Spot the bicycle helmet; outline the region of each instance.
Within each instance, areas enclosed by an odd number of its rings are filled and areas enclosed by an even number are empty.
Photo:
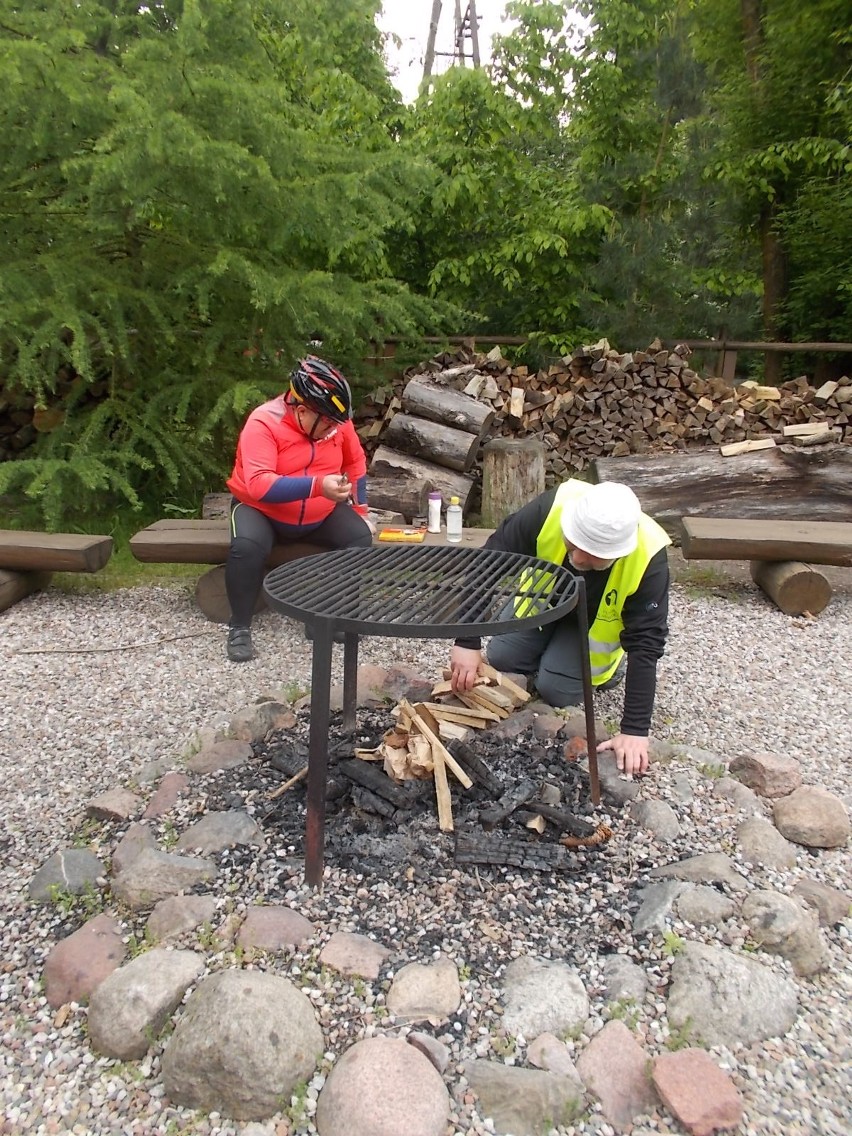
[[[293,400],[306,406],[312,411],[337,423],[346,422],[352,415],[352,399],[349,384],[342,374],[333,366],[320,358],[311,355],[301,359],[290,375],[290,395]]]

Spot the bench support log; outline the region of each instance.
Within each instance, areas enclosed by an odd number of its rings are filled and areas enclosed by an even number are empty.
[[[832,588],[826,576],[813,566],[793,561],[770,562],[766,561],[750,561],[751,578],[776,604],[784,614],[798,616],[806,612],[815,615],[824,610],[832,598]]]
[[[0,611],[6,610],[33,592],[46,588],[51,581],[51,574],[47,572],[22,572],[0,569]]]

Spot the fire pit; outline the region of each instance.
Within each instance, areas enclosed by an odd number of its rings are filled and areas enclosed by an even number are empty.
[[[270,571],[263,584],[269,606],[306,624],[313,632],[310,735],[308,751],[308,800],[305,846],[305,879],[311,886],[319,886],[322,877],[330,712],[331,651],[335,632],[344,632],[344,730],[354,728],[359,635],[442,638],[501,634],[554,622],[577,608],[581,639],[588,637],[584,581],[563,567],[536,557],[487,549],[404,545],[337,550],[292,561]],[[586,656],[583,683],[593,802],[599,801],[595,754],[591,675]],[[516,605],[518,599],[524,600],[518,615]]]

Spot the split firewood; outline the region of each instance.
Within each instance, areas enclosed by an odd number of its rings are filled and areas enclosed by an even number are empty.
[[[504,674],[498,671],[487,663],[484,662],[480,664],[480,672],[486,677],[492,679],[496,686],[504,690],[519,703],[525,703],[529,701],[531,697],[530,693],[519,686],[510,679]]]
[[[440,832],[453,832],[454,825],[452,811],[452,803],[444,758],[445,749],[439,745],[433,748],[433,773],[435,785],[437,808]]]
[[[540,834],[544,833],[546,826],[546,821],[540,814],[536,814],[525,822],[525,827],[535,831]]]
[[[512,707],[507,707],[492,700],[488,691],[492,688],[479,687],[459,696],[466,705],[478,706],[483,710],[495,715],[496,720],[503,720],[511,716]]]
[[[410,704],[407,700],[403,699],[400,703],[411,720],[428,739],[432,743],[434,756],[437,764],[437,758],[439,754],[445,763],[464,787],[469,789],[472,785],[472,781],[461,768],[437,736],[437,728],[431,728],[424,716],[418,712],[421,704],[416,708]]]
[[[477,685],[473,689],[472,693],[474,697],[478,698],[507,711],[507,717],[515,708],[515,703],[511,696],[503,689],[492,685]]]
[[[499,721],[508,716],[505,712],[498,712],[496,708],[484,704],[473,696],[473,692],[468,693],[460,693],[456,696],[464,705],[478,714],[485,717],[488,721],[495,722]]]
[[[448,742],[457,741],[466,742],[471,735],[471,727],[447,721],[446,719],[441,719],[438,723],[438,732],[441,739]]]
[[[447,720],[476,728],[483,728],[489,721],[493,720],[488,712],[478,707],[469,706],[461,703],[455,704],[449,704],[434,702],[427,702],[417,704],[426,708],[435,717],[436,721]]]
[[[728,457],[775,447],[776,444],[774,438],[762,438],[758,439],[748,440],[728,444],[720,446],[720,452],[723,457]]]
[[[820,432],[807,435],[793,436],[790,440],[796,447],[806,447],[833,442],[837,442],[841,440],[843,431],[840,427],[832,427]]]
[[[786,425],[782,428],[782,433],[785,438],[804,436],[815,434],[826,433],[829,429],[829,424],[823,420],[818,422],[814,422]]]
[[[384,760],[384,744],[374,749],[356,748],[354,754],[357,759],[370,762],[378,762]]]

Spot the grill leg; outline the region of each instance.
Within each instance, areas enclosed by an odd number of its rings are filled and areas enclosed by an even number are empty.
[[[343,731],[354,731],[356,722],[357,682],[359,637],[357,633],[346,632],[344,639],[343,701]]]
[[[330,693],[332,638],[332,626],[328,620],[317,620],[314,624],[312,663],[311,707],[309,742],[306,833],[305,840],[305,879],[309,886],[317,887],[321,886],[324,857],[324,836],[330,707]]]
[[[578,577],[578,592],[577,613],[580,642],[586,646],[580,652],[581,659],[583,696],[585,713],[591,799],[595,806],[600,805],[600,787],[598,769],[591,666],[588,644],[589,631],[585,579]]]

